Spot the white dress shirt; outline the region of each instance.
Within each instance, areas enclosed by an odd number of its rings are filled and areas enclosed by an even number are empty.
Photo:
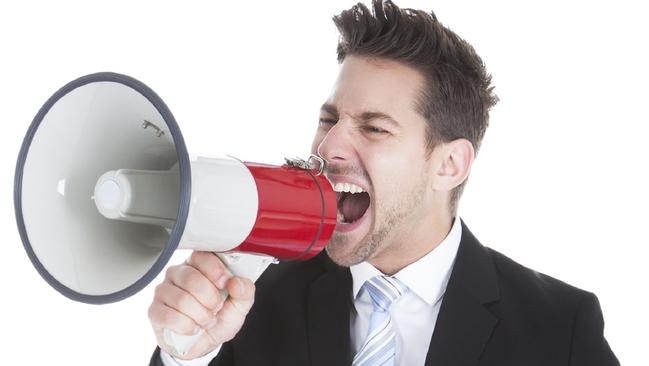
[[[196,358],[191,360],[184,360],[178,359],[172,356],[163,350],[160,351],[160,355],[163,366],[207,366],[218,354],[222,346],[218,346],[216,349],[201,357]]]
[[[418,260],[399,271],[394,276],[411,290],[396,300],[390,308],[390,314],[396,334],[396,352],[395,365],[424,365],[430,342],[436,322],[443,296],[445,292],[459,245],[462,232],[460,219],[456,218],[448,235],[436,248]],[[350,317],[351,348],[355,355],[362,346],[366,337],[373,306],[368,292],[362,287],[366,280],[378,275],[384,274],[367,262],[363,262],[350,267],[353,281],[352,290],[355,310]]]
[[[396,365],[424,365],[428,349],[442,301],[450,276],[462,235],[461,220],[456,217],[452,227],[446,238],[433,250],[418,260],[393,275],[411,290],[392,303],[390,313],[396,334]],[[350,267],[353,282],[352,291],[354,306],[350,318],[350,326],[351,348],[355,355],[362,346],[366,336],[373,307],[368,292],[362,288],[365,281],[382,273],[367,261]],[[189,361],[176,359],[163,351],[159,352],[164,366],[206,366],[221,351],[219,347],[206,355]]]

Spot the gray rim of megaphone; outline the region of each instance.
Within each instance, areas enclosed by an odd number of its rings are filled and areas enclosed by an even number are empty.
[[[14,189],[14,201],[17,224],[24,247],[32,263],[43,278],[58,291],[70,299],[91,304],[101,304],[119,301],[133,295],[138,292],[153,280],[162,270],[169,260],[176,249],[183,232],[189,209],[189,203],[191,184],[190,163],[183,137],[175,119],[169,109],[160,97],[151,89],[143,83],[131,77],[121,74],[109,72],[102,72],[84,76],[70,82],[53,94],[41,108],[34,118],[25,136],[17,161]],[[178,163],[181,180],[179,207],[176,222],[165,247],[154,264],[141,278],[131,285],[114,293],[99,295],[91,295],[80,293],[67,287],[57,280],[47,271],[34,252],[28,237],[22,213],[22,180],[25,161],[33,138],[43,119],[53,105],[64,96],[75,89],[93,82],[113,82],[122,84],[135,90],[141,94],[153,104],[165,121],[173,138],[178,159]]]

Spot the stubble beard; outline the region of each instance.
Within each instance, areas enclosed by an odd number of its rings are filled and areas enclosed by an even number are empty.
[[[394,201],[391,207],[381,210],[385,211],[385,215],[380,221],[374,220],[368,234],[349,252],[345,248],[354,244],[347,241],[344,234],[334,232],[326,248],[329,257],[338,265],[348,267],[370,259],[383,250],[391,245],[391,240],[395,235],[395,230],[405,226],[404,223],[415,218],[413,213],[418,212],[417,208],[422,204],[427,182],[423,181],[406,196],[400,200]]]

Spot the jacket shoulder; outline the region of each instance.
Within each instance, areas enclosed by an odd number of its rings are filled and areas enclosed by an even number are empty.
[[[584,299],[593,296],[593,294],[545,274],[524,266],[504,255],[490,248],[486,248],[492,258],[497,275],[502,299],[526,303],[528,308],[543,309],[547,312],[565,312],[570,308],[573,314]]]
[[[494,347],[523,357],[531,355],[544,362],[538,364],[562,364],[569,359],[569,365],[620,365],[603,335],[604,322],[600,305],[597,298],[593,293],[583,290],[547,275],[526,267],[490,248],[485,248],[493,261],[499,288],[500,298],[498,302],[492,304],[488,307],[499,319],[499,324],[492,341]]]

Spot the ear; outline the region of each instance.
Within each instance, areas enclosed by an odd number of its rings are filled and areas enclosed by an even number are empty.
[[[458,139],[456,140],[438,145],[433,153],[435,162],[434,167],[433,189],[440,191],[449,191],[463,183],[468,176],[475,156],[475,152],[472,143],[465,139]]]

